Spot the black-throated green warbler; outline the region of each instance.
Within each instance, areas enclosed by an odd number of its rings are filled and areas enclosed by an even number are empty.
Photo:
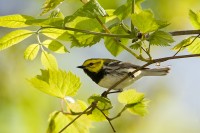
[[[96,83],[100,86],[105,88],[109,88],[115,84],[117,82],[126,76],[126,75],[140,67],[141,66],[139,66],[129,63],[116,60],[110,59],[93,58],[87,60],[80,66],[77,67],[83,69],[86,74]],[[113,89],[118,90],[119,90],[124,88],[130,85],[135,81],[139,79],[144,76],[161,76],[165,75],[169,72],[170,68],[169,67],[166,67],[162,68],[154,68],[152,69],[148,68],[144,68],[138,71],[132,75],[124,81],[118,85]]]

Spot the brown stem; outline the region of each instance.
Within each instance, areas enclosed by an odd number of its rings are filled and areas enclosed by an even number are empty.
[[[175,31],[169,32],[172,36],[176,36],[185,35],[198,34],[200,34],[200,30],[184,30],[182,31]]]

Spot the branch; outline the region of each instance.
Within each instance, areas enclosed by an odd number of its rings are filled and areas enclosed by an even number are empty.
[[[169,32],[172,36],[176,36],[185,35],[198,34],[200,34],[200,30],[184,30],[182,31],[175,31]]]
[[[96,107],[104,116],[107,120],[112,128],[115,133],[116,131],[114,127],[111,122],[111,120],[100,108]]]
[[[89,110],[92,108],[93,104],[92,103],[89,107],[82,112],[69,123],[58,132],[61,133],[68,127],[73,123],[80,117],[84,114]]]
[[[157,63],[165,62],[165,61],[177,59],[186,58],[196,57],[200,56],[200,54],[193,54],[189,55],[185,55],[177,56],[173,56],[161,58],[156,59],[152,60],[151,60],[147,63],[137,69],[130,73],[130,74],[134,75],[133,74],[146,67],[152,64]],[[113,85],[106,91],[103,93],[108,94],[110,94],[108,93],[118,85],[127,79],[130,75],[128,73],[124,78],[118,81]]]

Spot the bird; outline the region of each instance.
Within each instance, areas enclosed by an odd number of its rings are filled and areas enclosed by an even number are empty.
[[[123,79],[125,76],[129,75],[128,78],[123,81],[113,88],[113,90],[122,90],[126,87],[132,84],[137,80],[145,76],[163,76],[168,74],[170,69],[170,67],[166,66],[168,67],[149,68],[143,68],[132,74],[133,71],[140,68],[142,66],[137,65],[127,62],[125,62],[113,59],[101,58],[92,58],[84,61],[84,62],[81,66],[77,66],[77,68],[83,69],[83,70],[95,83],[104,88],[110,89],[109,88],[111,87],[119,81]]]

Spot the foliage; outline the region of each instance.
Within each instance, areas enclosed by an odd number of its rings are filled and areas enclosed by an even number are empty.
[[[126,51],[138,59],[147,62],[146,66],[144,64],[143,68],[149,65],[158,62],[162,62],[171,59],[171,58],[152,59],[151,46],[171,46],[174,40],[171,34],[162,29],[169,25],[169,23],[165,21],[156,19],[152,11],[150,10],[143,10],[140,5],[143,0],[128,0],[116,9],[105,9],[99,4],[97,0],[83,1],[84,5],[71,15],[65,17],[60,10],[54,9],[65,0],[46,0],[43,6],[41,14],[42,16],[50,11],[52,11],[48,17],[44,18],[36,18],[31,16],[19,14],[14,14],[0,17],[0,27],[12,28],[14,30],[0,38],[0,50],[3,50],[21,42],[34,34],[37,38],[36,43],[28,45],[28,46],[24,52],[24,58],[31,61],[40,56],[42,65],[45,67],[41,70],[41,74],[29,79],[29,82],[37,89],[47,94],[61,99],[65,104],[66,110],[56,111],[50,114],[49,119],[48,133],[55,133],[59,132],[70,133],[88,133],[92,122],[97,121],[103,121],[107,119],[114,131],[111,121],[117,118],[126,110],[127,110],[133,114],[143,116],[148,113],[147,106],[150,101],[146,99],[144,94],[132,89],[127,90],[119,94],[118,100],[124,107],[115,117],[111,118],[109,116],[113,106],[110,99],[105,96],[107,95],[93,95],[88,98],[89,105],[80,100],[75,100],[75,102],[69,102],[65,97],[72,97],[76,96],[77,92],[80,88],[81,84],[80,78],[71,72],[67,72],[60,69],[54,56],[51,52],[63,54],[71,50],[66,48],[65,42],[70,42],[71,48],[76,47],[80,48],[95,45],[102,39],[104,42],[106,49],[114,56],[119,55],[122,51]],[[186,48],[191,54],[200,54],[200,41],[199,36],[186,38],[172,48],[178,52],[172,57],[175,59],[175,55]],[[192,25],[199,30],[200,27],[200,13],[190,10],[189,15]],[[39,28],[36,32],[25,28],[31,28],[33,27]],[[105,92],[108,94],[112,88]],[[150,58],[145,58],[147,56]]]

